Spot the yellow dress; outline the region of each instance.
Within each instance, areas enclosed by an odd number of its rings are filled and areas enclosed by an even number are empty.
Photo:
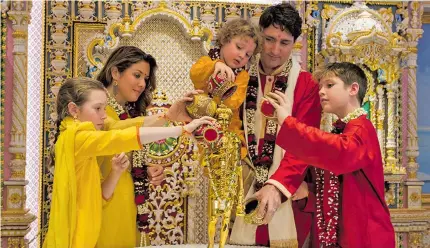
[[[137,208],[134,199],[134,186],[132,176],[128,170],[122,174],[118,182],[113,195],[108,204],[103,207],[103,212],[102,225],[97,247],[102,248],[113,247],[118,248],[135,247],[137,242],[137,226],[136,222],[137,212]],[[121,121],[115,111],[111,106],[107,106],[106,111],[107,115],[112,119],[120,121],[117,123],[127,123],[131,125],[143,125],[143,117],[133,118]],[[111,170],[111,162],[112,156],[102,157],[102,162],[99,158],[99,163],[103,179],[106,178],[109,174]],[[122,128],[117,126],[116,126],[111,128]]]
[[[246,144],[245,143],[244,133],[242,129],[242,122],[239,115],[239,109],[243,102],[245,101],[247,88],[250,77],[247,71],[243,70],[236,75],[235,84],[237,85],[237,89],[235,93],[229,98],[223,102],[228,108],[232,109],[233,115],[230,126],[229,126],[228,130],[234,132],[238,135],[242,142],[242,144]],[[208,91],[208,81],[210,77],[213,73],[217,62],[223,62],[220,60],[213,60],[208,56],[202,56],[191,68],[190,73],[190,77],[194,85],[195,89],[203,90],[206,94]],[[246,155],[247,151],[245,146],[242,146],[241,152],[241,156],[243,159]],[[219,99],[215,99],[218,105],[220,103]]]
[[[100,230],[102,218],[102,197],[100,179],[100,170],[95,156],[105,156],[133,150],[142,149],[139,138],[139,128],[133,127],[121,130],[103,131],[96,131],[92,122],[77,122],[68,116],[62,122],[60,128],[60,134],[55,145],[55,163],[54,180],[48,231],[43,244],[43,248],[70,248],[95,247]],[[108,126],[115,126],[115,121],[107,121]]]

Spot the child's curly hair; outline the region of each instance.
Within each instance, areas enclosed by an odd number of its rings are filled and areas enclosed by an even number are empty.
[[[253,39],[256,45],[255,52],[254,50],[254,55],[260,52],[262,48],[262,44],[263,40],[259,30],[257,26],[253,24],[248,20],[240,19],[235,19],[228,22],[223,25],[218,32],[217,36],[216,45],[221,48],[225,44],[231,41],[234,37],[241,36],[247,36]]]

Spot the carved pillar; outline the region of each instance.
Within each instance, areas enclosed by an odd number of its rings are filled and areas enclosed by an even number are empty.
[[[395,119],[395,113],[397,84],[396,80],[386,85],[387,95],[387,113],[388,111],[387,118],[388,128],[386,135],[387,139],[386,146],[386,155],[384,172],[394,172],[397,166],[397,160],[395,156],[396,149],[396,145],[395,124],[394,125]]]
[[[381,153],[385,158],[385,149],[384,142],[385,138],[384,131],[385,108],[385,101],[384,95],[385,93],[384,88],[381,84],[376,87],[378,101],[377,116],[377,134],[379,142],[381,149]]]
[[[27,183],[25,180],[25,164],[26,128],[27,64],[27,38],[28,24],[30,19],[31,1],[10,1],[10,10],[7,14],[12,23],[13,33],[13,67],[14,71],[13,78],[12,120],[12,126],[11,139],[9,151],[12,155],[12,162],[8,165],[11,170],[11,177],[4,180],[6,200],[2,210],[2,225],[1,236],[7,240],[7,247],[24,247],[27,241],[23,237],[28,233],[30,223],[36,219],[34,215],[28,213],[29,210],[25,208],[26,196],[25,186]]]
[[[421,196],[423,183],[417,179],[417,173],[419,166],[416,160],[419,154],[418,148],[417,125],[417,103],[416,84],[417,80],[416,76],[417,70],[417,47],[419,38],[421,38],[423,31],[421,28],[421,19],[423,11],[423,7],[421,3],[415,1],[410,3],[411,16],[410,21],[410,26],[407,30],[408,51],[407,64],[408,68],[407,73],[408,73],[407,104],[408,117],[407,126],[407,145],[406,152],[407,160],[406,171],[407,169],[406,193],[407,198],[406,200],[408,208],[421,208],[422,206]]]
[[[417,180],[416,174],[419,166],[416,159],[419,154],[418,149],[417,124],[417,114],[416,91],[416,84],[417,60],[416,47],[413,49],[409,48],[409,55],[407,60],[408,68],[408,90],[407,88],[408,96],[407,102],[408,112],[407,135],[407,147],[406,154],[408,159],[407,166],[407,170],[408,180]]]
[[[408,180],[417,180],[416,175],[419,166],[415,159],[419,156],[418,148],[417,125],[417,105],[416,101],[417,97],[416,92],[416,88],[417,58],[417,46],[418,40],[421,36],[423,31],[422,29],[408,29],[407,33],[409,38],[410,38],[408,50],[409,52],[407,60],[408,70],[408,105],[408,114],[407,137],[407,147],[406,154],[408,158],[407,167]]]
[[[302,64],[302,48],[303,46],[302,41],[302,37],[299,37],[295,43],[294,44],[293,50],[292,52],[292,56],[301,66]],[[302,67],[303,69],[303,66]]]

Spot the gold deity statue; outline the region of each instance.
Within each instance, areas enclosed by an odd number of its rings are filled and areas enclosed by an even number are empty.
[[[204,154],[202,164],[209,179],[208,224],[208,239],[209,237],[208,247],[214,247],[215,240],[216,226],[218,219],[222,218],[222,223],[220,231],[220,236],[219,247],[223,248],[227,240],[229,232],[229,225],[230,219],[234,205],[236,205],[236,215],[244,216],[244,206],[243,202],[244,198],[242,176],[242,171],[240,154],[241,142],[239,137],[234,133],[227,130],[232,118],[232,110],[221,104],[216,111],[216,118],[218,123],[221,127],[221,133],[217,141],[206,146],[203,150]]]

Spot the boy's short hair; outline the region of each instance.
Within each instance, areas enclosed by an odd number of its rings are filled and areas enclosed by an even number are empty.
[[[367,90],[367,78],[365,73],[359,66],[352,63],[346,62],[342,62],[338,63],[331,63],[323,66],[319,68],[313,73],[313,77],[316,82],[319,82],[322,78],[327,77],[331,77],[335,76],[339,78],[344,82],[345,86],[352,85],[355,81],[359,86],[358,99],[360,104],[362,104],[364,98]]]
[[[256,54],[260,52],[262,48],[262,38],[257,26],[251,23],[251,21],[238,18],[230,21],[224,24],[219,30],[217,34],[216,45],[221,48],[224,45],[230,42],[234,38],[238,36],[247,36],[253,39],[256,45],[255,49],[254,54]]]
[[[291,4],[287,3],[283,3],[268,7],[264,10],[259,20],[259,25],[262,30],[272,25],[276,27],[279,26],[281,30],[289,32],[294,38],[294,42],[301,35],[302,23],[302,19],[300,15],[296,9]]]

